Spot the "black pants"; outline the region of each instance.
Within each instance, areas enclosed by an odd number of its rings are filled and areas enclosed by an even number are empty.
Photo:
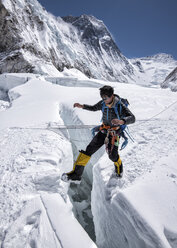
[[[94,137],[87,147],[85,152],[84,153],[89,156],[90,156],[96,152],[99,148],[101,148],[102,145],[104,145],[105,137],[106,139],[106,134],[101,132],[100,130]],[[114,162],[116,162],[117,161],[119,157],[118,150],[118,146],[114,145],[112,151],[111,148],[111,137],[109,137],[108,152],[109,158]]]

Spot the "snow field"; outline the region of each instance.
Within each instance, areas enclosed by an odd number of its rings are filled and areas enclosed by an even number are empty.
[[[91,139],[90,130],[56,130],[51,126],[65,125],[98,124],[101,118],[101,113],[85,111],[81,109],[73,109],[73,103],[78,102],[88,104],[93,104],[100,100],[98,88],[106,82],[96,80],[97,85],[93,88],[91,83],[83,79],[77,84],[77,80],[69,82],[69,88],[66,84],[67,80],[63,80],[61,86],[45,81],[44,77],[35,76],[24,84],[11,89],[9,93],[11,101],[9,107],[1,109],[0,116],[0,187],[1,197],[0,201],[1,231],[1,247],[14,247],[14,243],[21,247],[51,247],[71,247],[72,240],[72,247],[96,247],[73,216],[72,208],[79,221],[88,233],[94,233],[86,223],[93,218],[97,243],[98,247],[120,248],[165,247],[175,247],[177,238],[176,213],[177,200],[175,195],[177,184],[176,155],[177,140],[176,136],[177,120],[175,103],[168,110],[168,106],[176,101],[176,94],[168,90],[144,88],[140,86],[116,83],[105,83],[114,86],[115,92],[130,101],[130,108],[137,118],[137,122],[129,127],[130,131],[135,140],[133,144],[130,140],[128,147],[119,153],[125,168],[124,176],[121,181],[114,177],[114,169],[113,164],[108,158],[103,148],[93,156],[90,162],[85,168],[84,177],[80,185],[68,187],[66,183],[60,181],[61,174],[72,169],[74,160],[78,154],[78,150],[84,149]],[[91,195],[92,169],[93,164],[93,187]],[[167,110],[151,120],[151,118],[165,109]],[[50,130],[45,130],[50,125]],[[67,222],[71,228],[69,231]]]

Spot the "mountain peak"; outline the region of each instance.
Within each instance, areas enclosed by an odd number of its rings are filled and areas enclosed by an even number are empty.
[[[104,25],[102,20],[97,19],[97,18],[92,15],[83,14],[79,16],[73,16],[71,15],[62,17],[62,19],[63,19],[67,22],[73,23],[75,21],[79,19],[82,20],[86,20],[90,22],[100,23],[100,24]]]
[[[65,22],[70,23],[74,26],[75,26],[80,29],[78,30],[83,30],[87,28],[87,27],[91,27],[98,30],[104,30],[104,32],[109,32],[106,27],[104,23],[102,21],[91,15],[88,15],[84,14],[78,17],[70,16],[61,17]]]
[[[170,54],[163,53],[160,53],[153,55],[141,58],[141,59],[146,60],[151,60],[159,62],[165,62],[163,63],[174,61],[174,59],[172,55]]]
[[[95,17],[91,15],[82,14],[84,15],[82,15],[78,17],[69,16],[63,17],[62,18],[65,22],[70,23],[75,27],[77,28],[79,34],[80,34],[82,41],[84,41],[96,47],[96,48],[100,53],[102,44],[107,51],[113,49],[115,53],[121,54],[120,50],[119,49],[115,43],[109,31],[103,22]]]

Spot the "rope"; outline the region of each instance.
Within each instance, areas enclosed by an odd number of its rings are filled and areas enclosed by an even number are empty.
[[[153,116],[148,119],[144,120],[138,120],[136,121],[147,122],[145,121],[150,121],[161,114],[162,113],[166,111],[172,106],[177,103],[177,101],[174,102],[168,106],[163,110]]]
[[[52,127],[50,124],[46,127],[10,127],[10,129],[30,129],[43,130],[47,130],[52,131],[56,133],[58,133],[53,130],[58,129],[56,130],[64,129],[86,129],[93,128],[98,125],[59,125],[55,127]],[[160,115],[162,113],[166,111],[172,106],[177,103],[177,101],[174,102],[168,106],[163,110],[149,118],[150,119],[142,120],[137,120],[137,122],[141,122],[141,123],[149,121],[151,121],[156,117]],[[72,141],[85,142],[89,140],[81,141],[83,140],[70,139],[70,141]],[[139,123],[138,125],[140,125]]]
[[[34,126],[28,127],[10,127],[10,129],[36,129],[42,130],[46,129],[44,130],[51,129],[84,129],[93,128],[97,125],[60,125],[53,127],[49,125],[46,127],[32,127]]]

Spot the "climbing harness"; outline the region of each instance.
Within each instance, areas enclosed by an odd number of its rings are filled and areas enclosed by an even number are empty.
[[[120,125],[118,126],[119,132],[119,139],[121,136],[124,140],[123,142],[120,150],[124,149],[127,146],[128,142],[128,138],[129,136],[133,142],[134,142],[133,138],[130,136],[129,131],[127,128],[127,125]],[[122,111],[122,104],[126,106],[127,108],[129,104],[129,103],[127,99],[123,98],[121,98],[118,96],[119,97],[119,101],[117,102],[113,108],[118,120],[122,119],[120,118]],[[102,101],[102,112],[103,114],[106,107],[107,117],[107,121],[108,119],[108,113],[111,108],[111,107],[106,105],[104,101]],[[97,131],[93,130],[92,129],[92,133]],[[96,130],[98,130],[98,126],[97,125]],[[114,130],[114,127],[112,127],[110,128]],[[126,136],[127,133],[128,137]],[[119,112],[118,110],[119,107]]]
[[[116,130],[111,129],[107,129],[107,133],[104,143],[105,144],[107,153],[112,152],[114,145],[117,145],[118,146],[119,141],[119,137],[117,133],[116,134]],[[109,141],[111,145],[110,151],[109,151],[108,147],[109,149]]]

